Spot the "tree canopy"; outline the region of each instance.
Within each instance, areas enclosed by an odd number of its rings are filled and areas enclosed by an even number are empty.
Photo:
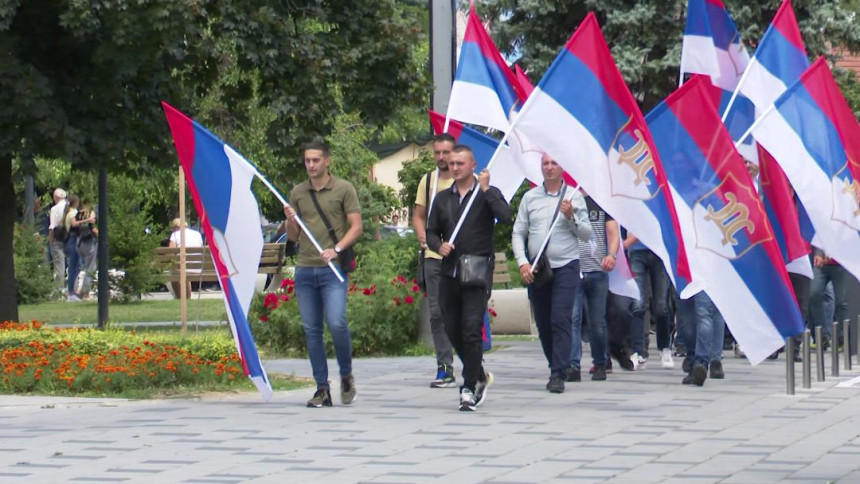
[[[206,99],[208,113],[222,118],[215,132],[234,128],[254,120],[263,123],[261,144],[280,156],[295,156],[297,147],[312,136],[329,134],[340,111],[357,113],[362,122],[381,127],[403,104],[423,104],[427,91],[426,73],[415,65],[413,54],[425,34],[410,14],[416,7],[392,0],[294,0],[284,2],[213,0],[156,0],[145,2],[129,0],[48,0],[42,1],[0,0],[0,249],[0,320],[17,318],[11,244],[15,211],[11,177],[12,157],[19,157],[25,169],[31,169],[34,155],[63,157],[79,170],[104,165],[114,170],[147,171],[176,162],[159,101],[165,100],[194,116]]]

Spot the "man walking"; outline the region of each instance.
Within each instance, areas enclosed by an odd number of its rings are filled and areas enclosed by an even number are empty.
[[[62,291],[65,280],[65,226],[64,221],[65,209],[67,205],[67,193],[61,188],[56,188],[53,193],[54,204],[50,211],[48,234],[49,248],[52,260],[53,267],[54,285],[56,289]]]
[[[543,154],[541,166],[544,183],[526,193],[521,200],[512,235],[512,246],[523,281],[529,285],[528,292],[531,301],[543,351],[550,367],[550,377],[546,387],[551,393],[563,393],[571,358],[571,333],[574,298],[578,291],[580,280],[579,239],[586,241],[592,237],[592,227],[588,219],[585,202],[581,194],[566,186],[562,177],[563,169],[547,154]],[[539,287],[534,284],[535,276],[531,269],[538,251],[552,227],[552,232],[545,250],[550,267],[541,270],[552,270],[552,280]],[[558,218],[553,229],[553,221]]]
[[[433,143],[433,156],[437,166],[436,170],[428,173],[419,181],[412,218],[414,230],[423,250],[424,282],[429,311],[430,327],[437,360],[437,377],[429,384],[433,388],[456,387],[456,380],[453,374],[453,350],[446,334],[439,302],[439,282],[442,257],[428,248],[426,241],[426,225],[429,209],[438,193],[450,188],[454,181],[448,166],[455,140],[451,135],[445,133],[435,136]]]
[[[356,396],[355,380],[352,374],[351,336],[346,319],[347,289],[348,285],[347,274],[353,261],[338,257],[356,242],[362,231],[362,222],[356,190],[350,182],[335,177],[329,172],[330,150],[323,141],[313,141],[304,146],[304,164],[310,179],[295,186],[290,195],[290,204],[283,208],[290,222],[287,226],[288,239],[299,241],[299,252],[295,272],[295,288],[307,344],[309,356],[317,389],[312,399],[307,402],[308,407],[332,406],[325,347],[323,340],[323,317],[328,325],[333,341],[341,378],[341,396],[343,405],[352,403]],[[305,232],[300,232],[296,219],[297,214],[325,250],[318,252]],[[331,261],[340,262],[341,273],[345,280],[341,282],[327,264]]]
[[[487,388],[492,384],[493,375],[483,368],[482,324],[492,286],[493,251],[493,232],[495,221],[511,223],[511,209],[499,190],[490,186],[490,173],[484,169],[475,180],[474,172],[476,165],[473,152],[467,145],[455,145],[448,166],[455,183],[450,188],[439,193],[432,206],[426,233],[426,241],[429,248],[442,256],[439,295],[443,322],[450,341],[463,363],[463,385],[460,391],[460,411],[473,411],[485,401]],[[474,264],[485,269],[474,278],[467,278],[468,268]],[[457,237],[452,244],[451,237],[459,220],[465,212],[465,218]],[[466,213],[466,207],[473,194],[476,194],[473,204]]]
[[[590,336],[589,340],[593,359],[592,381],[605,381],[609,362],[607,348],[607,299],[609,291],[609,272],[613,270],[620,241],[618,223],[609,215],[589,196],[583,192],[587,209],[588,219],[593,230],[592,242],[588,244],[581,244],[579,250],[582,279],[574,304],[572,333],[571,374],[573,381],[579,381],[581,364],[582,348],[581,334],[582,330],[583,310],[587,311],[589,324]],[[626,361],[619,360],[623,367],[633,367],[628,358]]]

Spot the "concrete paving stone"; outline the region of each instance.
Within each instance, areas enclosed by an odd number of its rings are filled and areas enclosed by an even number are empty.
[[[714,482],[714,477],[693,470],[733,465],[732,482],[758,482],[787,474],[794,483],[825,475],[817,469],[834,467],[824,456],[850,462],[860,444],[859,389],[834,389],[835,380],[816,385],[816,391],[793,397],[783,396],[783,366],[763,364],[751,369],[744,360],[724,359],[728,379],[695,389],[680,386],[680,371],[651,370],[613,374],[607,382],[574,384],[563,396],[544,392],[545,362],[537,342],[504,342],[508,347],[486,355],[487,365],[498,377],[486,403],[473,414],[456,411],[456,394],[427,387],[433,358],[378,358],[354,360],[361,398],[354,406],[318,410],[303,408],[309,391],[277,392],[267,404],[254,394],[211,395],[200,399],[151,401],[0,396],[0,430],[6,450],[0,449],[0,470],[15,474],[28,474],[26,482],[87,482],[87,478],[126,478],[128,482],[181,482],[193,479],[239,479],[241,475],[255,476],[242,482],[458,482],[503,481],[522,472],[528,482],[536,478],[528,469],[548,469],[540,482],[630,482],[638,475],[638,482]],[[265,363],[270,373],[273,367],[289,369],[298,376],[310,376],[307,360],[281,360]],[[102,459],[50,458],[56,452],[71,456],[102,455]],[[23,462],[41,465],[59,461],[64,467],[20,467]],[[386,398],[392,385],[403,390],[396,401]],[[850,468],[840,475],[843,482],[859,470]],[[441,477],[431,477],[447,466],[454,468]],[[564,474],[552,475],[557,466],[569,468]],[[416,474],[409,478],[391,473],[404,471]],[[147,472],[114,472],[110,469],[143,470]],[[180,442],[189,438],[211,442]]]

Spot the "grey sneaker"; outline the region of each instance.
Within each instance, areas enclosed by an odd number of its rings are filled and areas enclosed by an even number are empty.
[[[484,369],[484,380],[482,381],[480,380],[477,382],[475,396],[476,401],[475,406],[479,406],[485,401],[487,389],[493,384],[494,380],[494,374]]]
[[[475,411],[478,404],[476,400],[475,396],[471,389],[463,387],[460,394],[460,402],[459,411]]]
[[[316,391],[312,399],[307,402],[307,407],[313,408],[332,407],[332,401],[330,393],[328,388],[324,387],[319,387]]]
[[[352,374],[342,377],[341,382],[341,396],[343,405],[348,405],[352,403],[356,398],[357,392],[355,386],[355,381],[354,376]]]

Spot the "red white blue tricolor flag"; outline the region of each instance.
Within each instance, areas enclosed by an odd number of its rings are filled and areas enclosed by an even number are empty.
[[[713,84],[721,89],[719,112],[724,112],[750,60],[735,24],[721,0],[689,0],[682,46],[681,63],[681,76],[688,74],[700,74],[709,76]],[[755,108],[750,101],[741,94],[735,99],[725,123],[735,142],[751,126],[755,118]],[[745,158],[757,162],[757,152],[751,139],[747,139],[745,144],[737,148]]]
[[[759,115],[766,111],[781,94],[800,77],[810,64],[806,54],[805,47],[790,0],[784,0],[758,46],[739,87],[739,92],[753,103]],[[808,240],[803,237],[800,228],[798,210],[787,179],[779,166],[767,151],[759,148],[759,159],[761,183],[766,208],[789,271],[812,278],[812,269],[808,258],[809,248]]]
[[[510,125],[510,117],[528,96],[520,87],[515,75],[504,60],[486,30],[472,5],[459,57],[447,113],[448,117],[466,123],[492,128],[506,133]]]
[[[676,287],[683,289],[689,281],[690,277],[676,213],[660,159],[640,110],[616,66],[594,15],[590,13],[570,39],[526,102],[516,120],[515,130],[521,132],[552,156],[606,212],[635,235],[662,260]]]
[[[646,117],[662,160],[674,198],[695,286],[706,291],[725,319],[731,331],[752,364],[757,364],[785,344],[785,338],[802,332],[804,325],[778,245],[775,239],[762,202],[739,154],[712,101],[714,88],[706,77],[696,76],[658,106]]]
[[[840,91],[824,58],[819,58],[774,104],[774,108],[764,114],[752,132],[757,141],[770,152],[782,168],[795,190],[811,221],[822,249],[856,277],[860,278],[860,222],[860,182],[860,125]]]
[[[251,183],[257,171],[246,159],[199,124],[166,103],[162,103],[191,195],[209,245],[224,297],[228,318],[245,374],[251,379],[264,399],[268,400],[274,392],[260,360],[247,317],[255,288],[255,281],[263,246],[263,239],[258,204],[251,190]]]
[[[768,29],[763,36],[747,69],[749,71],[740,87],[740,92],[754,104],[758,113],[764,112],[789,86],[793,84],[810,65],[806,54],[805,47],[790,0],[784,0]]]

